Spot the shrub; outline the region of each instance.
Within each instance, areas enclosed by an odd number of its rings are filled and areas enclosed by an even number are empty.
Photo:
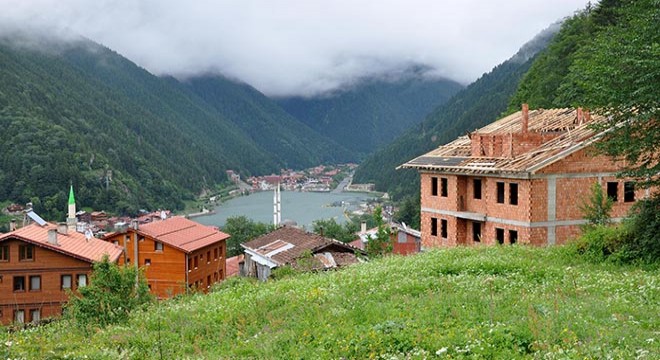
[[[654,263],[660,261],[660,194],[652,198],[641,200],[631,209],[628,219],[622,224],[618,226],[596,225],[588,228],[582,236],[575,244],[579,253],[585,255],[589,260],[597,262],[608,261],[623,263]]]
[[[640,261],[646,263],[651,263],[660,261],[660,194],[656,194],[655,196],[649,199],[640,200],[631,210],[631,217],[626,224],[629,235],[622,247],[622,260],[629,262]]]
[[[78,288],[79,295],[70,294],[71,299],[66,307],[66,316],[82,325],[94,325],[102,327],[109,325],[126,321],[130,312],[152,301],[146,281],[142,273],[133,267],[121,267],[111,261],[105,256],[102,261],[94,263],[90,282],[88,286]]]
[[[604,225],[610,223],[610,214],[613,204],[612,199],[606,196],[599,182],[595,182],[591,188],[591,193],[588,199],[581,204],[580,208],[584,215],[584,218],[588,221],[590,225]]]

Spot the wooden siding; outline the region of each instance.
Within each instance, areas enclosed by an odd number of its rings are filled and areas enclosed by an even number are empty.
[[[156,250],[156,239],[139,234],[130,228],[127,233],[117,234],[107,239],[125,248],[125,254],[120,260],[120,264],[128,263],[135,266],[137,259],[137,265],[144,270],[151,292],[159,298],[166,298],[186,292],[187,288],[207,291],[213,283],[224,280],[226,275],[226,242],[222,241],[205,247],[188,254],[181,250],[161,242],[163,250]],[[135,246],[137,240],[138,254],[136,260],[135,253]],[[190,269],[187,268],[187,257],[190,262]],[[195,257],[197,257],[197,267],[194,266]],[[207,262],[207,254],[211,256]]]
[[[19,245],[29,245],[21,240],[8,240],[0,243],[1,246],[9,246],[9,261],[0,261],[0,322],[5,325],[13,322],[15,310],[23,310],[25,315],[25,323],[33,320],[30,316],[30,310],[39,310],[41,319],[60,316],[62,312],[62,306],[68,299],[66,292],[61,289],[61,275],[72,275],[72,290],[77,288],[76,279],[78,275],[86,275],[88,283],[92,264],[51,250],[34,245],[34,261],[19,261]],[[24,277],[25,290],[19,291],[14,291],[14,277]],[[30,290],[30,276],[40,276],[40,290]]]

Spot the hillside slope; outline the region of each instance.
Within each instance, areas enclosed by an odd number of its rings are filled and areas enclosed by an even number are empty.
[[[306,125],[293,117],[266,96],[247,84],[239,84],[218,76],[204,76],[184,80],[182,84],[190,89],[211,106],[223,114],[227,119],[231,121],[279,163],[285,166],[300,169],[309,164],[334,163],[357,160],[356,155],[335,142],[317,133]]]
[[[454,81],[443,79],[426,79],[419,69],[411,69],[394,80],[365,79],[352,88],[320,98],[307,98],[297,97],[276,99],[277,103],[288,112],[321,134],[330,138],[359,155],[366,155],[390,142],[411,127],[417,124],[433,109],[442,104],[463,87]]]
[[[553,26],[544,31],[522,47],[512,58],[497,66],[490,72],[483,75],[465,89],[459,92],[445,104],[438,107],[420,124],[409,130],[383,149],[368,157],[356,171],[354,181],[362,183],[374,182],[379,190],[389,192],[396,200],[419,192],[419,178],[416,171],[408,170],[394,170],[397,166],[438,146],[453,140],[458,136],[492,122],[507,109],[510,97],[515,92],[522,77],[529,68],[535,55],[546,46],[557,30],[557,26]]]
[[[13,33],[0,35],[0,123],[4,130],[0,135],[0,199],[23,203],[32,201],[37,211],[47,218],[62,219],[68,185],[73,182],[80,205],[132,214],[140,208],[181,208],[185,198],[226,179],[225,169],[233,169],[245,174],[261,174],[276,171],[283,166],[304,167],[326,162],[351,160],[346,151],[318,136],[311,130],[291,119],[287,124],[274,124],[268,133],[257,140],[231,120],[234,109],[211,105],[176,79],[156,77],[109,49],[84,39],[64,41],[32,34]],[[268,117],[259,107],[275,107],[268,98],[243,99],[238,94],[235,99],[251,111],[245,121],[257,122]],[[243,92],[242,87],[225,85],[225,94]],[[293,135],[282,141],[287,126],[294,126]]]
[[[359,359],[372,358],[421,359],[438,357],[486,359],[626,358],[655,359],[660,355],[660,343],[657,331],[660,327],[660,271],[585,263],[570,247],[539,248],[499,246],[437,250],[409,257],[391,257],[337,271],[303,275],[266,283],[231,280],[209,295],[194,295],[160,303],[132,316],[128,324],[86,332],[66,320],[26,331],[0,334],[0,354],[7,358],[92,358],[96,359],[155,358],[171,359],[180,358]]]

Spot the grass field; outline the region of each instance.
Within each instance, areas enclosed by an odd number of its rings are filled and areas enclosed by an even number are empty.
[[[133,316],[128,324],[112,326],[106,329],[78,329],[67,321],[58,321],[41,327],[2,335],[0,356],[7,358],[171,359],[198,358],[364,359],[483,358],[513,359],[518,358],[558,359],[660,359],[660,271],[656,268],[626,267],[585,262],[569,248],[481,247],[433,251],[411,257],[392,257],[334,272],[301,275],[265,284],[242,279],[229,280],[210,295],[193,295],[163,302]]]

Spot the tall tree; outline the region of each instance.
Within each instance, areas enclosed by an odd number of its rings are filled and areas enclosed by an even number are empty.
[[[617,1],[617,6],[594,12],[601,17],[606,13],[611,25],[599,32],[595,38],[577,51],[576,58],[560,90],[566,100],[576,106],[585,106],[596,112],[607,116],[608,122],[594,125],[599,130],[607,130],[604,141],[599,144],[599,149],[606,154],[626,161],[626,166],[621,175],[638,177],[642,185],[660,185],[660,25],[660,2],[656,0]]]

